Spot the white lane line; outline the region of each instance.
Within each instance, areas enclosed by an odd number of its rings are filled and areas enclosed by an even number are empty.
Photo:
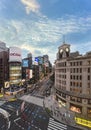
[[[55,122],[49,122],[49,125],[56,126],[60,127],[61,128],[67,129],[67,127],[66,127],[62,124],[60,124],[60,125]]]
[[[20,119],[22,119],[20,117],[14,120],[14,122],[15,122]]]
[[[58,129],[53,127],[54,126],[49,126],[48,128],[52,130],[58,130]],[[64,129],[59,129],[61,130],[62,130]]]

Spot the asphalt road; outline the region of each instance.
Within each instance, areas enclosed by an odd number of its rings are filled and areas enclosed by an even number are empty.
[[[2,108],[8,112],[9,112],[10,117],[9,115],[10,126],[9,130],[78,130],[74,128],[61,123],[55,120],[51,117],[46,112],[44,108],[34,104],[25,102],[24,107],[24,111],[21,112],[21,105],[23,101],[21,100],[16,100],[18,101],[8,102],[7,102],[0,106]],[[0,125],[2,129],[0,129],[1,130],[7,130],[7,122],[1,115],[0,117]],[[3,125],[3,129],[2,127]]]
[[[1,113],[0,114],[0,130],[4,130],[8,129],[8,121],[6,117]]]
[[[0,130],[7,130],[7,127],[9,128],[8,130],[77,130],[77,127],[76,129],[70,126],[68,126],[57,121],[48,115],[48,114],[43,107],[30,103],[25,102],[24,107],[24,109],[21,113],[21,106],[23,101],[21,100],[15,100],[17,101],[11,101],[5,102],[5,103],[0,105],[1,108],[5,110],[9,113],[9,118],[7,121],[6,118],[2,116],[4,115],[1,115],[0,118]],[[44,80],[41,86],[39,83],[39,87],[34,89],[35,90],[31,91],[30,95],[36,96],[37,98],[37,96],[41,98],[43,98],[43,92],[45,92],[46,88],[50,86],[50,82],[48,80]],[[8,121],[9,119],[9,123]],[[28,93],[29,95],[29,92]]]

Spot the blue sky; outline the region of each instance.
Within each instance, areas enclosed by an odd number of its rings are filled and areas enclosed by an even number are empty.
[[[49,55],[49,60],[53,63],[56,58],[56,54],[60,45],[62,45],[63,39],[63,35],[65,35],[65,42],[71,45],[71,52],[76,51],[78,50],[81,54],[85,54],[87,51],[91,51],[91,0],[0,0],[0,41],[1,41],[5,42],[8,47],[13,46],[17,46],[21,48],[22,50],[22,56],[23,58],[27,56],[27,53],[31,52],[33,56],[33,57],[40,56],[47,54]]]

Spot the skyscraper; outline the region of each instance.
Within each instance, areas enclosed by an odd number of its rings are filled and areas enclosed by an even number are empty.
[[[0,90],[3,86],[4,88],[4,83],[9,80],[9,72],[8,59],[9,61],[8,52],[8,48],[7,48],[5,43],[4,42],[0,42]]]

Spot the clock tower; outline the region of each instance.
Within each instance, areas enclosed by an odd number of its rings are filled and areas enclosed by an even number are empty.
[[[59,59],[65,58],[69,57],[70,51],[70,45],[69,44],[65,44],[65,43],[59,47],[58,50]]]

